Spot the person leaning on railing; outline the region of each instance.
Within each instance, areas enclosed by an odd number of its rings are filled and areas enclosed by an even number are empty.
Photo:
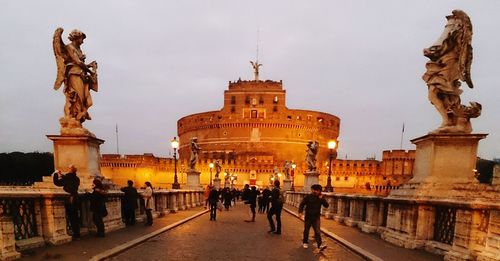
[[[68,214],[71,227],[73,233],[72,235],[73,239],[80,238],[80,224],[78,214],[79,206],[78,193],[78,189],[80,184],[80,180],[76,174],[77,168],[73,165],[69,165],[69,173],[63,174],[60,170],[56,170],[53,175],[53,182],[56,186],[63,187],[64,191],[70,194],[69,199],[65,202],[65,206],[67,214]]]

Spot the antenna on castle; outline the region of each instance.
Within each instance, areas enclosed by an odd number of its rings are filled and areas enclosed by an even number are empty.
[[[120,155],[119,150],[119,146],[118,131],[118,126],[116,123],[116,130],[115,128],[116,132],[116,144],[117,154]]]
[[[256,63],[258,63],[259,53],[259,41],[260,33],[260,29],[258,26],[257,31],[257,38],[256,53]]]
[[[250,62],[254,70],[254,81],[258,81],[260,80],[259,75],[259,67],[263,65],[261,63],[260,65],[258,61],[259,47],[259,30],[258,28],[257,39],[256,57],[256,61],[255,62],[251,61]]]

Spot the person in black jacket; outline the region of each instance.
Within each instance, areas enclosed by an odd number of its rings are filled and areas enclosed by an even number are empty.
[[[271,203],[271,207],[267,215],[270,227],[269,233],[273,233],[279,235],[281,234],[281,212],[283,207],[283,203],[284,203],[281,196],[280,185],[280,181],[275,179],[274,184],[274,188],[272,189],[270,199]],[[273,215],[276,215],[276,221],[277,225],[276,227],[272,218]]]
[[[313,228],[318,249],[321,251],[327,247],[322,242],[321,237],[320,224],[321,206],[326,208],[330,205],[328,203],[321,193],[322,189],[321,185],[315,184],[311,186],[312,192],[303,199],[299,206],[299,216],[303,213],[305,207],[305,217],[303,237],[303,247],[308,249],[308,243],[309,231],[312,225]]]
[[[128,180],[127,182],[128,186],[126,187],[121,188],[121,191],[124,192],[123,201],[122,200],[124,213],[125,221],[125,225],[130,226],[135,225],[136,220],[135,217],[135,211],[138,207],[137,199],[139,198],[139,195],[137,191],[133,186],[133,182],[132,180]]]
[[[256,190],[256,186],[252,186],[250,191],[248,193],[247,200],[246,204],[249,204],[250,206],[250,210],[252,214],[252,216],[251,220],[245,220],[245,222],[255,222],[256,210],[255,212],[256,206],[257,198],[260,192]]]
[[[92,185],[93,191],[90,195],[90,208],[92,215],[93,221],[97,229],[97,237],[105,237],[105,230],[103,221],[103,217],[107,216],[107,212],[105,204],[105,195],[104,188],[102,182],[98,179],[94,179]]]
[[[65,205],[66,212],[71,226],[73,240],[74,239],[80,238],[80,221],[78,213],[79,211],[79,205],[78,192],[80,181],[76,173],[77,169],[74,165],[69,165],[69,173],[63,174],[60,170],[56,170],[53,176],[53,182],[56,186],[63,187],[64,191],[70,194],[70,197],[66,200]]]
[[[271,190],[266,186],[262,193],[263,195],[263,200],[262,205],[263,203],[263,209],[262,213],[266,212],[267,214],[269,211],[270,200],[271,194]]]
[[[208,199],[210,207],[210,220],[213,221],[211,220],[215,221],[216,219],[217,208],[217,204],[219,201],[219,193],[216,189],[216,188],[212,186]]]

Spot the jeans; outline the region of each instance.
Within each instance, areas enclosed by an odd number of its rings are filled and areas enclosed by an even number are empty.
[[[303,241],[303,243],[308,243],[309,232],[312,225],[314,232],[314,236],[316,241],[319,247],[322,244],[320,226],[320,217],[314,218],[310,218],[306,217],[304,224]]]
[[[269,223],[271,232],[272,231],[276,231],[277,233],[281,233],[281,217],[282,205],[275,206],[273,205],[270,209],[267,216]],[[276,228],[272,217],[274,215],[276,215],[276,220],[277,226]]]
[[[217,202],[213,203],[210,203],[210,220],[214,220],[214,221],[216,220],[217,206]]]
[[[97,229],[97,236],[99,236],[103,237],[105,234],[105,229],[103,221],[103,218],[101,214],[97,213],[93,213],[93,221]]]

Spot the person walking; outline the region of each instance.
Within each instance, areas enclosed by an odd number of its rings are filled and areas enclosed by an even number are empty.
[[[268,186],[266,186],[262,193],[263,195],[263,212],[261,213],[268,213],[269,211],[270,199],[271,195],[271,191]]]
[[[134,188],[132,179],[127,181],[128,186],[126,187],[121,188],[121,191],[124,192],[123,201],[123,207],[124,211],[125,223],[127,226],[131,226],[135,225],[136,220],[135,217],[135,211],[138,207],[137,200],[139,197],[137,190]]]
[[[283,199],[280,188],[280,184],[279,180],[274,180],[274,187],[271,192],[270,200],[271,202],[271,207],[268,213],[267,217],[269,222],[270,228],[269,233],[271,233],[279,235],[281,234],[281,213],[283,206]],[[276,227],[275,225],[272,216],[275,215],[276,217]]]
[[[228,187],[224,189],[223,192],[224,208],[225,206],[226,211],[229,211],[229,207],[231,206],[232,199],[232,195],[230,190]]]
[[[216,187],[212,187],[208,199],[210,207],[210,221],[216,221],[217,205],[217,204],[219,201],[219,192],[214,188]]]
[[[92,187],[93,191],[90,195],[90,209],[92,213],[92,218],[95,225],[97,229],[97,237],[105,237],[105,229],[103,221],[103,217],[107,216],[108,214],[105,203],[105,193],[102,181],[96,178],[93,181]]]
[[[259,195],[257,200],[258,204],[258,213],[264,213],[263,196],[261,191],[259,191]]]
[[[207,185],[207,186],[204,192],[205,204],[205,209],[207,208],[209,204],[209,200],[208,200],[211,189],[210,185]]]
[[[153,222],[152,211],[153,210],[155,205],[154,204],[153,191],[152,184],[148,181],[146,182],[145,183],[146,187],[144,191],[142,196],[144,200],[147,219],[145,226],[152,226]]]
[[[305,207],[305,217],[303,237],[303,248],[308,248],[308,243],[309,233],[311,226],[313,227],[315,239],[317,244],[317,246],[320,251],[324,250],[327,246],[323,244],[321,239],[320,220],[320,214],[322,206],[326,208],[330,205],[328,203],[321,193],[322,189],[322,186],[318,184],[311,185],[311,194],[305,196],[299,206],[299,216],[303,213]]]
[[[256,206],[257,197],[259,193],[259,191],[257,191],[255,186],[252,186],[250,191],[248,193],[247,201],[250,207],[250,210],[252,214],[252,218],[249,220],[245,220],[245,222],[255,222],[256,210],[255,212]]]
[[[80,179],[78,177],[76,173],[77,169],[72,163],[69,167],[69,173],[64,174],[59,170],[55,170],[53,177],[53,182],[55,186],[63,187],[64,191],[70,194],[70,196],[65,202],[65,206],[66,212],[69,218],[69,222],[71,226],[72,234],[72,238],[76,239],[80,238],[80,229],[79,208],[80,203],[78,195],[78,191],[80,183]]]

